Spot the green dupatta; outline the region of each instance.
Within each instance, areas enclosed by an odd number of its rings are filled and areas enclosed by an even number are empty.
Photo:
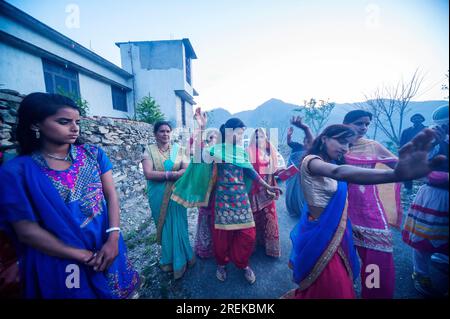
[[[217,179],[217,168],[216,163],[226,163],[235,165],[242,168],[246,168],[254,170],[247,153],[242,147],[230,144],[216,144],[209,149],[209,154],[214,158],[214,162],[210,164],[206,163],[191,163],[181,178],[177,180],[173,187],[171,199],[187,208],[192,207],[204,207],[208,206],[209,198]],[[246,185],[246,191],[250,192],[252,180],[244,175],[244,181]]]

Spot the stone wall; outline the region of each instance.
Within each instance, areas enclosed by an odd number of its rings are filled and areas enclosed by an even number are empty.
[[[99,117],[87,117],[82,119],[81,136],[84,142],[94,144],[103,148],[108,155],[113,165],[113,177],[120,200],[121,212],[121,226],[125,235],[132,231],[137,231],[144,222],[149,222],[150,216],[150,211],[146,194],[146,184],[142,170],[139,165],[143,145],[154,143],[153,126],[145,123],[128,120]],[[14,135],[14,131],[17,118],[17,109],[24,96],[15,91],[2,89],[0,93],[0,113],[3,120],[0,129],[0,147],[6,159],[16,156],[16,148],[17,144]]]

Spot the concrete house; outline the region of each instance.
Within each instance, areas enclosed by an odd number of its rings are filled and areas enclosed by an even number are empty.
[[[175,123],[177,127],[193,127],[193,105],[195,105],[194,96],[198,95],[192,84],[192,73],[191,60],[197,58],[189,39],[183,39],[181,40],[154,41],[134,42],[121,42],[115,44],[120,48],[121,54],[122,67],[128,72],[134,75],[134,85],[133,89],[136,101],[140,101],[144,97],[149,95],[154,98],[166,115],[167,119]]]
[[[27,94],[35,91],[54,93],[63,91],[82,98],[89,103],[89,115],[125,118],[134,115],[135,106],[144,96],[151,95],[160,106],[167,119],[180,127],[192,127],[192,107],[195,103],[193,97],[198,94],[192,87],[191,60],[196,59],[196,55],[188,39],[179,40],[117,43],[120,49],[123,69],[8,3],[0,0],[0,88],[15,90],[22,94]]]

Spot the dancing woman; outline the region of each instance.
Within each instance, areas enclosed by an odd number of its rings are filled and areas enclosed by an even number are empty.
[[[362,284],[361,295],[363,299],[376,298],[388,299],[393,298],[395,286],[395,269],[393,255],[393,240],[390,225],[398,228],[401,224],[402,210],[401,204],[400,183],[394,183],[378,185],[361,185],[351,182],[348,186],[348,212],[353,228],[353,237],[361,262],[361,280]],[[367,168],[386,169],[395,168],[398,160],[396,156],[375,140],[364,138],[372,120],[372,113],[362,110],[353,110],[346,114],[343,122],[354,129],[357,133],[356,138],[350,145],[349,150],[345,155],[346,164]],[[377,265],[380,271],[380,287],[375,289],[369,287],[365,284],[367,275],[371,273],[366,271],[367,265]]]
[[[239,268],[244,270],[244,276],[250,284],[255,283],[256,277],[249,265],[249,260],[254,248],[255,240],[255,225],[248,195],[252,181],[256,181],[275,194],[279,194],[280,188],[269,185],[255,172],[246,152],[241,146],[245,126],[242,121],[236,118],[230,119],[220,128],[222,143],[214,145],[208,152],[209,157],[202,163],[191,163],[183,177],[175,183],[173,192],[172,199],[187,207],[203,207],[208,205],[211,193],[215,191],[214,208],[215,221],[213,233],[214,249],[217,264],[216,277],[221,281],[227,280],[226,266],[230,260]]]
[[[302,144],[291,139],[294,132],[294,127],[289,127],[287,135],[287,144],[291,149],[291,153],[289,157],[287,166],[295,165],[299,170],[300,168],[302,159],[310,148],[314,138],[310,129],[306,124],[304,124],[301,117],[297,116],[298,117],[292,117],[291,124],[303,131],[305,136]],[[303,192],[301,188],[300,174],[295,174],[295,175],[286,180],[286,191],[285,198],[286,208],[290,216],[300,216],[306,207]]]
[[[214,193],[212,193],[209,199],[208,207],[198,207],[198,219],[197,226],[194,249],[196,255],[202,258],[209,258],[214,257],[214,244],[213,240],[214,218]],[[200,108],[197,108],[195,112],[194,118],[196,121],[198,126],[194,135],[195,137],[195,150],[199,151],[201,156],[210,148],[217,143],[219,131],[215,129],[211,129],[207,131],[205,136],[204,131],[206,129],[207,119],[207,113],[202,113]],[[197,158],[194,155],[194,160]]]
[[[353,243],[351,225],[348,216],[347,193],[347,182],[364,185],[371,184],[389,183],[421,177],[429,173],[432,167],[442,162],[442,157],[436,158],[429,164],[427,155],[434,133],[430,130],[426,130],[400,150],[400,157],[395,170],[366,169],[348,165],[342,165],[350,143],[357,133],[346,125],[330,125],[315,140],[309,153],[303,160],[301,168],[301,182],[308,208],[307,213],[302,216],[301,220],[291,233],[292,249],[289,264],[293,271],[294,281],[300,286],[283,297],[290,298],[355,298],[353,279],[359,274],[359,264]]]

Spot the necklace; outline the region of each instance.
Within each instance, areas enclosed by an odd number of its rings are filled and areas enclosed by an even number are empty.
[[[70,153],[66,153],[68,154],[64,157],[60,157],[47,153],[45,153],[45,155],[51,158],[62,161],[71,161],[70,157]]]
[[[163,157],[167,157],[168,152],[170,155],[170,148],[171,150],[170,144],[169,144],[166,150],[162,150],[158,145],[158,149],[160,153]]]

